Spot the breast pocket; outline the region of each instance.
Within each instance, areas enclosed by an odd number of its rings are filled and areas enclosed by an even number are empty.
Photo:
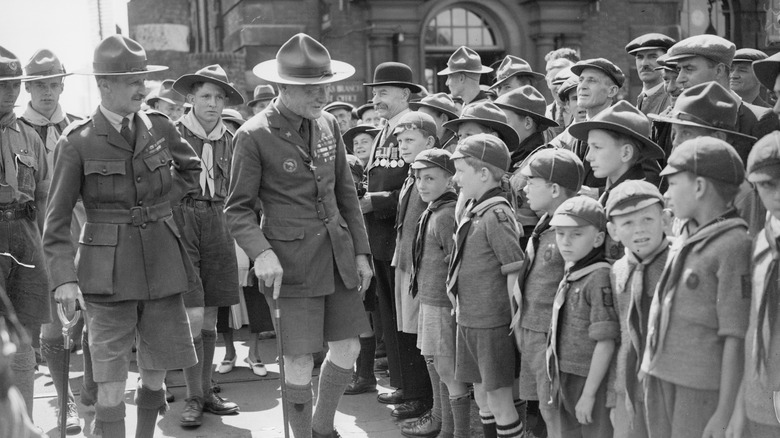
[[[96,196],[98,202],[111,202],[120,197],[123,185],[122,180],[126,174],[126,162],[123,160],[86,160],[84,164],[85,184],[87,188],[87,192],[86,197]]]
[[[79,260],[77,271],[80,286],[84,294],[109,295],[114,295],[113,281],[114,277],[115,257],[118,238],[118,225],[114,224],[92,223],[86,223],[79,238]]]
[[[152,186],[151,191],[159,196],[165,196],[170,191],[172,183],[171,166],[172,156],[167,147],[163,147],[157,152],[142,159],[151,175]]]
[[[215,194],[220,197],[225,197],[227,196],[229,180],[230,176],[230,163],[229,158],[224,156],[218,158],[216,163],[217,165],[217,171],[215,175]]]
[[[282,284],[287,285],[296,285],[305,283],[307,259],[309,257],[308,253],[304,248],[305,229],[301,227],[288,227],[266,226],[263,230],[265,236],[272,246],[274,252],[278,257],[284,272]]]
[[[17,178],[19,190],[30,195],[34,194],[35,188],[35,175],[38,170],[37,160],[32,156],[28,155],[16,154],[17,172]]]

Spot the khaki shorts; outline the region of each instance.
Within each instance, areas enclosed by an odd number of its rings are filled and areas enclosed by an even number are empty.
[[[520,340],[520,353],[521,358],[519,384],[519,397],[524,400],[539,400],[539,393],[544,390],[543,385],[549,385],[547,376],[546,365],[546,354],[547,334],[524,328],[518,328],[515,330],[520,330],[519,336]]]
[[[491,391],[501,388],[510,387],[514,384],[516,364],[514,337],[509,335],[509,327],[501,327],[485,329],[457,326],[455,379],[460,382],[482,384],[485,391]]]
[[[439,307],[421,303],[419,312],[417,346],[420,349],[423,356],[434,356],[455,357],[456,324],[455,318],[451,313],[453,308],[447,307]]]

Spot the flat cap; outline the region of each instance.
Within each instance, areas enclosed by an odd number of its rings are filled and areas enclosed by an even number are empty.
[[[658,66],[653,69],[656,70],[665,70],[677,73],[676,63],[668,61],[668,53],[665,53],[656,59]]]
[[[736,50],[733,58],[732,63],[741,62],[746,62],[751,63],[755,61],[767,59],[768,55],[764,52],[756,49],[750,48],[742,48]]]
[[[412,169],[422,169],[438,167],[451,174],[455,173],[455,169],[451,154],[446,149],[428,149],[419,153],[411,166]]]
[[[677,62],[681,60],[697,56],[701,56],[716,62],[730,66],[732,62],[736,48],[733,43],[719,36],[706,34],[708,35],[698,35],[687,38],[673,45],[668,52],[668,61],[673,62]]]
[[[773,131],[756,142],[751,150],[747,160],[747,179],[752,183],[768,180],[780,178],[780,131]]]
[[[452,160],[461,158],[470,157],[475,158],[485,163],[490,164],[505,171],[509,168],[511,160],[509,150],[504,142],[496,136],[489,134],[478,134],[467,137],[459,142],[452,156]]]
[[[625,49],[628,53],[633,55],[640,51],[660,49],[666,51],[678,41],[666,35],[659,33],[647,33],[636,38],[626,45]]]
[[[394,129],[393,134],[397,135],[407,130],[419,130],[426,131],[422,134],[425,135],[436,137],[437,130],[437,126],[433,118],[429,115],[425,113],[417,111],[412,111],[403,115]]]
[[[606,206],[606,216],[610,218],[635,212],[655,204],[664,204],[664,199],[659,189],[651,183],[641,180],[627,180],[614,187],[611,191]]]
[[[522,167],[521,174],[527,177],[534,177],[543,179],[550,183],[554,183],[558,185],[577,193],[581,188],[582,182],[584,178],[584,167],[582,162],[577,155],[567,149],[557,148],[546,148],[533,153],[528,159],[525,166]]]
[[[550,222],[551,226],[575,227],[586,226],[593,226],[600,230],[604,230],[606,226],[606,216],[603,208],[597,200],[587,196],[576,196],[566,201],[557,208]]]
[[[625,82],[625,75],[619,67],[610,61],[604,58],[594,58],[592,59],[582,60],[571,67],[572,72],[577,75],[580,76],[585,69],[590,68],[595,68],[605,73],[618,87],[622,87]]]
[[[687,171],[699,176],[729,184],[738,185],[744,181],[745,177],[744,165],[736,150],[729,144],[722,140],[712,137],[705,136],[688,140],[682,143],[673,150],[667,161],[667,165],[659,175],[664,176]]]

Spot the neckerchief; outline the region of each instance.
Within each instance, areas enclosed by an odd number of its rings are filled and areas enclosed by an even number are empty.
[[[610,192],[621,183],[627,180],[645,180],[645,174],[643,169],[641,163],[637,163],[630,168],[614,182],[609,182],[608,187],[605,187],[604,191],[600,197],[598,201],[602,206],[606,206],[606,205]]]
[[[419,268],[423,255],[424,243],[426,231],[429,220],[433,213],[437,211],[444,206],[454,203],[457,199],[457,194],[453,191],[447,191],[434,201],[430,203],[428,207],[422,213],[416,225],[413,238],[412,257],[412,269],[410,283],[410,293],[414,298],[418,291],[417,277]]]
[[[550,228],[550,223],[553,216],[546,212],[535,226],[526,246],[526,255],[516,283],[513,289],[512,305],[514,314],[510,326],[510,332],[514,331],[515,327],[519,327],[523,306],[523,288],[525,280],[533,265],[535,257],[540,241],[540,237],[543,232]]]
[[[59,135],[55,127],[55,126],[65,121],[66,116],[60,105],[58,104],[51,118],[47,118],[32,108],[31,104],[29,102],[22,116],[26,121],[34,125],[44,127],[46,128],[45,144],[46,148],[49,153],[53,152],[57,143]]]
[[[0,180],[0,185],[10,186],[14,191],[14,193],[18,192],[18,182],[16,172],[16,158],[10,144],[2,141],[3,137],[4,136],[0,135],[0,153],[2,156],[2,161],[0,162],[2,175],[2,180]],[[0,117],[0,133],[2,133],[16,122],[16,114],[12,111]]]
[[[780,253],[778,249],[778,240],[770,220],[766,224],[764,231],[770,252],[771,259],[766,272],[764,282],[764,289],[759,299],[757,318],[757,326],[752,353],[756,372],[760,377],[767,369],[768,351],[772,334],[771,331],[774,326],[777,315],[770,309],[777,309],[779,290],[778,266],[780,258]]]
[[[408,177],[404,181],[399,193],[399,203],[397,211],[395,227],[398,235],[400,239],[400,231],[402,227],[405,215],[408,207],[411,189],[415,180],[410,165]]]
[[[200,185],[203,196],[213,195],[215,193],[214,172],[214,149],[211,142],[219,141],[225,134],[227,129],[221,119],[210,133],[206,133],[201,124],[195,116],[194,111],[191,111],[181,118],[181,123],[197,137],[203,141],[203,145],[201,154],[202,164],[202,168],[200,176]]]

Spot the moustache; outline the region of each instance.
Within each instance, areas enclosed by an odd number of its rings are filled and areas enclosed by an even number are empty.
[[[650,67],[642,67],[640,70],[640,72],[647,72],[649,73],[655,71],[654,68]]]

